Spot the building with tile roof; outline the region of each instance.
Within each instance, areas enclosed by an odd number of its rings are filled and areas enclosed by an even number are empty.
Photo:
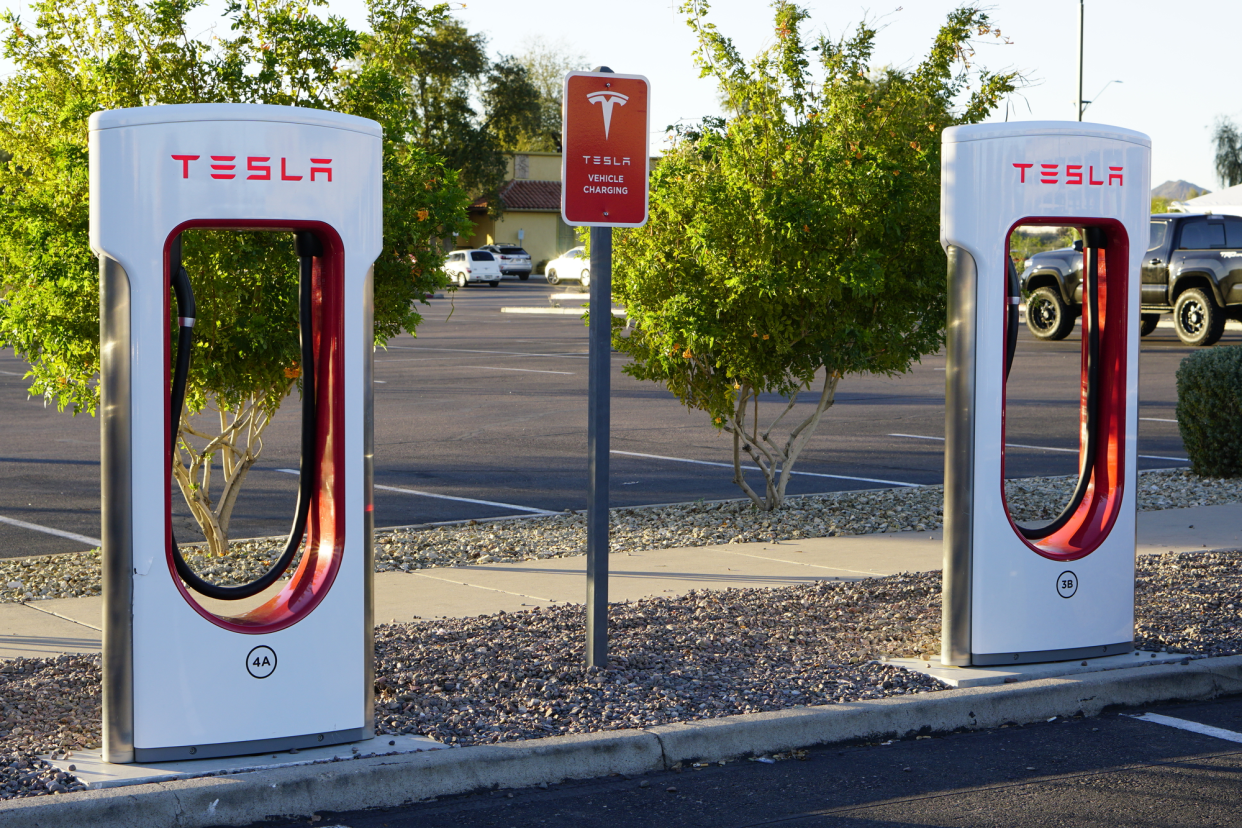
[[[470,207],[470,215],[475,227],[473,237],[457,237],[458,249],[480,247],[486,244],[519,244],[531,255],[534,274],[542,274],[544,264],[577,245],[574,229],[563,222],[560,213],[561,183],[561,155],[557,153],[529,152],[510,155],[506,183],[501,187],[502,217],[496,221],[489,214],[489,204],[485,198],[477,199]]]

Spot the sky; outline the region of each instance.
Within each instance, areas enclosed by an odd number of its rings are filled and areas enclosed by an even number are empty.
[[[1236,33],[1242,25],[1242,3],[1237,0],[1187,0],[1174,4],[1152,0],[1085,0],[1084,99],[1095,99],[1083,119],[1137,130],[1151,136],[1153,148],[1152,184],[1181,178],[1212,191],[1221,188],[1213,167],[1212,126],[1221,115],[1242,124],[1242,97],[1236,84]],[[585,58],[589,66],[606,65],[620,73],[645,75],[651,82],[652,148],[659,148],[666,126],[720,113],[713,81],[701,78],[692,56],[696,43],[678,8],[682,0],[467,0],[453,11],[469,30],[487,35],[492,54],[520,54],[534,38]],[[1074,120],[1077,75],[1077,27],[1079,0],[997,0],[983,5],[1009,43],[986,37],[978,43],[976,61],[989,70],[1017,69],[1028,83],[992,116],[994,120]],[[948,0],[908,0],[865,5],[849,0],[803,0],[811,16],[805,31],[837,38],[865,19],[883,26],[877,38],[876,63],[904,67],[917,66],[949,11],[959,4]],[[708,16],[747,58],[770,45],[774,39],[771,6],[759,0],[715,0]],[[330,0],[328,9],[361,30],[366,28],[365,0]],[[226,32],[218,16],[222,0],[209,0],[208,8],[197,12],[193,22],[207,30],[213,23]],[[26,3],[8,2],[26,21],[33,18]]]

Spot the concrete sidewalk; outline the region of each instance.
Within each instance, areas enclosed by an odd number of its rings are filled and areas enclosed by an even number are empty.
[[[695,589],[789,586],[824,579],[854,579],[941,568],[942,557],[941,531],[894,533],[671,549],[612,555],[610,562],[610,600],[619,602],[654,596],[680,595]],[[377,623],[439,617],[466,617],[564,603],[581,603],[585,597],[585,557],[577,557],[378,574],[375,580],[375,619]],[[101,597],[33,601],[26,604],[0,604],[0,658],[100,652],[102,603]],[[1138,520],[1138,554],[1242,548],[1242,503],[1139,513]]]

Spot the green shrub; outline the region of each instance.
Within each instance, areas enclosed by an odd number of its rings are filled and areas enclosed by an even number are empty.
[[[1181,436],[1195,474],[1212,477],[1242,477],[1242,346],[1230,346],[1198,351],[1185,358],[1176,373],[1178,399],[1176,414]]]

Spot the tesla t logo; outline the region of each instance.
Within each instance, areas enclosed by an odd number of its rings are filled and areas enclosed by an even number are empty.
[[[605,137],[607,141],[609,133],[613,105],[625,105],[628,100],[628,96],[617,92],[607,91],[599,91],[588,94],[587,99],[592,104],[600,103],[604,121]]]
[[[243,177],[247,180],[263,180],[299,181],[308,177],[311,182],[321,179],[332,182],[332,158],[309,158],[309,169],[295,161],[291,168],[287,158],[280,157],[278,167],[278,179],[273,174],[277,166],[272,156],[249,156],[244,158],[244,166],[240,156],[228,155],[212,155],[207,158],[211,179],[228,180]],[[181,155],[175,154],[170,157],[180,164],[183,179],[190,179],[192,170],[200,170],[202,166],[194,163],[203,159],[201,155]]]
[[[1124,168],[1120,166],[1109,166],[1106,180],[1097,180],[1093,165],[1069,164],[1062,165],[1042,163],[1038,165],[1031,163],[1014,163],[1013,167],[1018,168],[1020,175],[1020,183],[1027,184],[1027,172],[1038,166],[1038,171],[1031,173],[1033,177],[1037,174],[1040,184],[1055,184],[1080,185],[1084,184],[1097,186],[1108,185],[1124,186],[1123,174]]]

